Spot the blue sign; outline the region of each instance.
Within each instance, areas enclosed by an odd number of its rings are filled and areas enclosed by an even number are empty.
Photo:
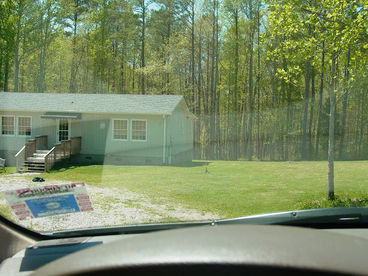
[[[67,195],[63,195],[33,199],[25,200],[26,203],[35,218],[42,217],[57,215],[69,213],[79,212],[80,210],[73,194],[69,194]]]

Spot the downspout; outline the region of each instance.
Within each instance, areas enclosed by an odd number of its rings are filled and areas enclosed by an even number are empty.
[[[166,125],[167,117],[166,115],[163,115],[163,155],[162,153],[163,160],[163,164],[166,164],[166,141],[167,139],[166,140],[167,133],[166,135],[167,127]]]

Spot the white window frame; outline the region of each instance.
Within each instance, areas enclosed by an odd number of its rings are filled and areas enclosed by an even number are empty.
[[[129,139],[129,120],[127,119],[117,118],[113,118],[112,121],[112,139],[116,141],[128,141]],[[127,138],[125,139],[120,139],[114,138],[115,123],[114,122],[116,121],[126,121],[127,123],[127,130],[126,128],[127,134]]]
[[[130,137],[131,141],[136,142],[147,142],[148,135],[147,126],[147,120],[145,119],[131,119],[130,130]],[[145,123],[145,140],[141,140],[133,139],[133,121],[144,121]]]
[[[60,141],[59,140],[59,131],[60,119],[57,119],[56,122],[56,143],[58,144],[62,142]],[[68,140],[70,140],[72,136],[71,133],[71,120],[69,119],[64,119],[68,121]]]
[[[32,116],[17,116],[16,122],[17,136],[24,137],[31,137],[32,135]],[[19,134],[19,118],[30,118],[30,126],[31,134],[29,135],[23,135]]]
[[[1,115],[0,118],[1,119],[0,124],[0,135],[3,136],[8,136],[12,137],[16,136],[16,116],[14,115]],[[3,131],[2,126],[2,118],[4,117],[13,117],[14,121],[13,119],[14,134],[3,134],[2,131]]]

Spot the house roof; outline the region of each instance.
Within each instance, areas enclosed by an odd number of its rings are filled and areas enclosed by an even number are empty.
[[[170,115],[179,104],[185,107],[187,112],[192,115],[186,106],[183,96],[179,95],[144,95],[122,94],[93,94],[39,93],[7,92],[0,92],[0,110],[7,111],[30,111],[53,112],[70,112],[93,113],[118,113],[125,114]]]

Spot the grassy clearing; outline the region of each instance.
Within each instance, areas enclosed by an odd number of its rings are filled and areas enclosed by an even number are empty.
[[[327,194],[327,162],[279,162],[215,161],[208,164],[208,173],[206,173],[206,163],[200,162],[193,162],[192,166],[183,167],[145,166],[84,166],[63,168],[39,175],[47,180],[83,181],[90,185],[101,187],[123,187],[135,192],[149,196],[155,203],[164,203],[179,204],[205,212],[214,212],[219,214],[223,217],[231,217],[270,212],[297,209],[339,206],[368,206],[368,161],[336,162],[335,173],[336,173],[335,190],[338,199],[333,202],[326,200]]]

